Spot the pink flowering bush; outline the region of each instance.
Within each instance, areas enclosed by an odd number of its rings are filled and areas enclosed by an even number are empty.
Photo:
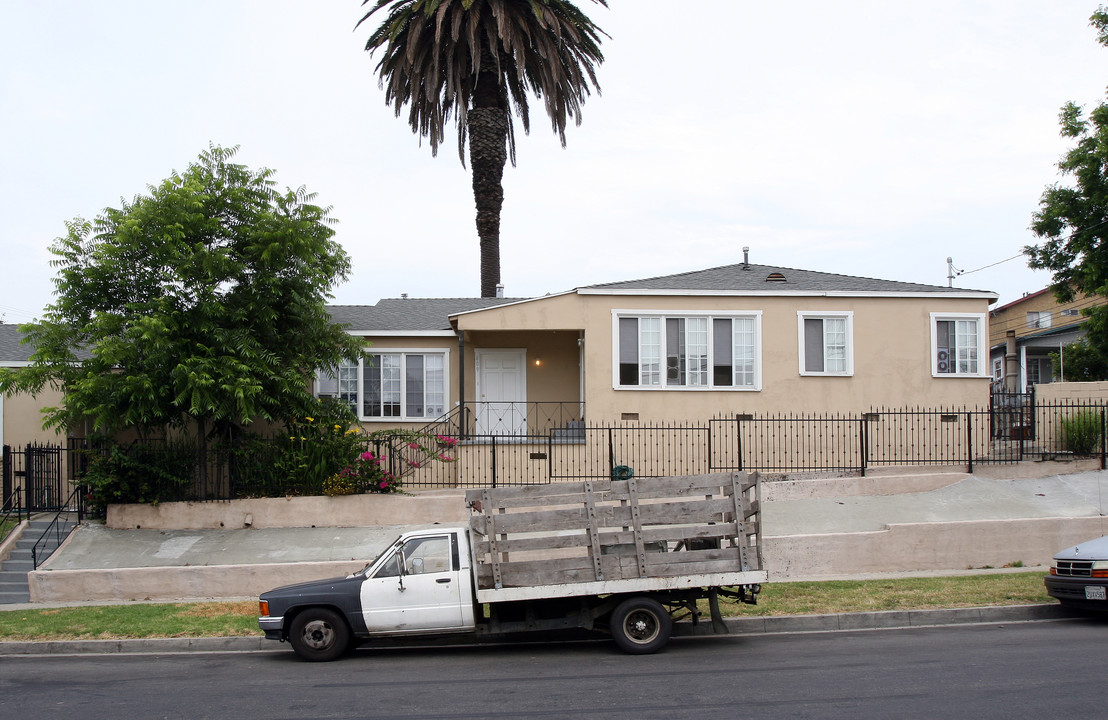
[[[401,483],[400,479],[385,471],[381,467],[380,459],[371,450],[362,453],[352,462],[329,479],[330,487],[343,492],[328,492],[328,486],[324,487],[324,494],[331,495],[339,495],[352,494],[363,492],[374,493],[390,493],[399,491]]]

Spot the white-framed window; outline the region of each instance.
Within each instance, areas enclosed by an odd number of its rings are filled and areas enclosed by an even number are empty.
[[[358,363],[344,362],[337,367],[317,371],[315,393],[316,397],[332,397],[340,399],[348,403],[356,413],[358,406],[359,367]]]
[[[947,314],[931,313],[931,355],[932,373],[934,377],[987,377],[985,341],[987,337],[984,314],[962,313],[953,313]]]
[[[1026,313],[1026,321],[1028,329],[1045,329],[1052,327],[1052,315],[1051,311],[1033,311]]]
[[[627,311],[613,311],[615,347],[613,382],[615,388],[673,390],[708,389],[759,390],[761,381],[760,362],[761,313],[678,313]]]
[[[339,397],[350,403],[361,420],[374,421],[420,421],[438,418],[445,413],[448,394],[448,351],[396,350],[369,353],[368,360],[341,364],[338,368],[317,372],[317,394]]]
[[[853,376],[853,312],[830,312],[798,311],[799,373],[806,376]]]

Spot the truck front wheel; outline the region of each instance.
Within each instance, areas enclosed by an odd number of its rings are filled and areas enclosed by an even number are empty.
[[[351,643],[349,630],[344,620],[334,611],[324,608],[308,608],[297,615],[290,625],[289,640],[295,652],[300,658],[310,661],[330,661],[336,659],[346,652]]]
[[[617,646],[625,652],[632,654],[648,654],[656,652],[664,647],[668,641],[672,626],[671,616],[660,603],[648,597],[635,597],[624,601],[614,609],[610,622],[610,631]]]

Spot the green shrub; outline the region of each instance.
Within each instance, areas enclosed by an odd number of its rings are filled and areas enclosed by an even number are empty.
[[[274,480],[284,488],[285,495],[322,495],[324,482],[354,461],[365,448],[366,440],[364,433],[355,426],[356,418],[350,406],[341,400],[321,398],[313,414],[288,425],[288,435],[278,439],[273,465]]]
[[[105,453],[93,457],[83,478],[83,482],[89,491],[86,498],[90,512],[94,515],[101,515],[109,503],[154,503],[194,499],[194,475],[196,467],[196,445],[190,441],[168,441],[164,443],[127,446],[112,445]]]
[[[1064,449],[1079,455],[1093,454],[1099,451],[1102,426],[1100,413],[1092,410],[1079,412],[1063,420],[1061,427],[1062,440]]]

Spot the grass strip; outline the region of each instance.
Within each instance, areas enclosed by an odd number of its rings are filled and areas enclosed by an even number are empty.
[[[0,611],[0,641],[92,640],[103,639],[153,638],[234,637],[262,635],[257,626],[257,602],[202,602],[189,603],[106,605]]]
[[[864,580],[771,583],[764,586],[756,606],[721,601],[721,611],[726,616],[770,616],[951,608],[1051,603],[1056,601],[1047,595],[1043,581],[1044,572],[1027,572]]]
[[[1042,572],[1028,572],[939,577],[810,582],[779,582],[765,585],[756,606],[722,602],[720,607],[725,616],[770,616],[1050,603],[1054,601],[1045,592]],[[0,641],[26,641],[190,637],[236,637],[261,635],[257,625],[257,603],[248,601],[87,606],[0,611]]]

